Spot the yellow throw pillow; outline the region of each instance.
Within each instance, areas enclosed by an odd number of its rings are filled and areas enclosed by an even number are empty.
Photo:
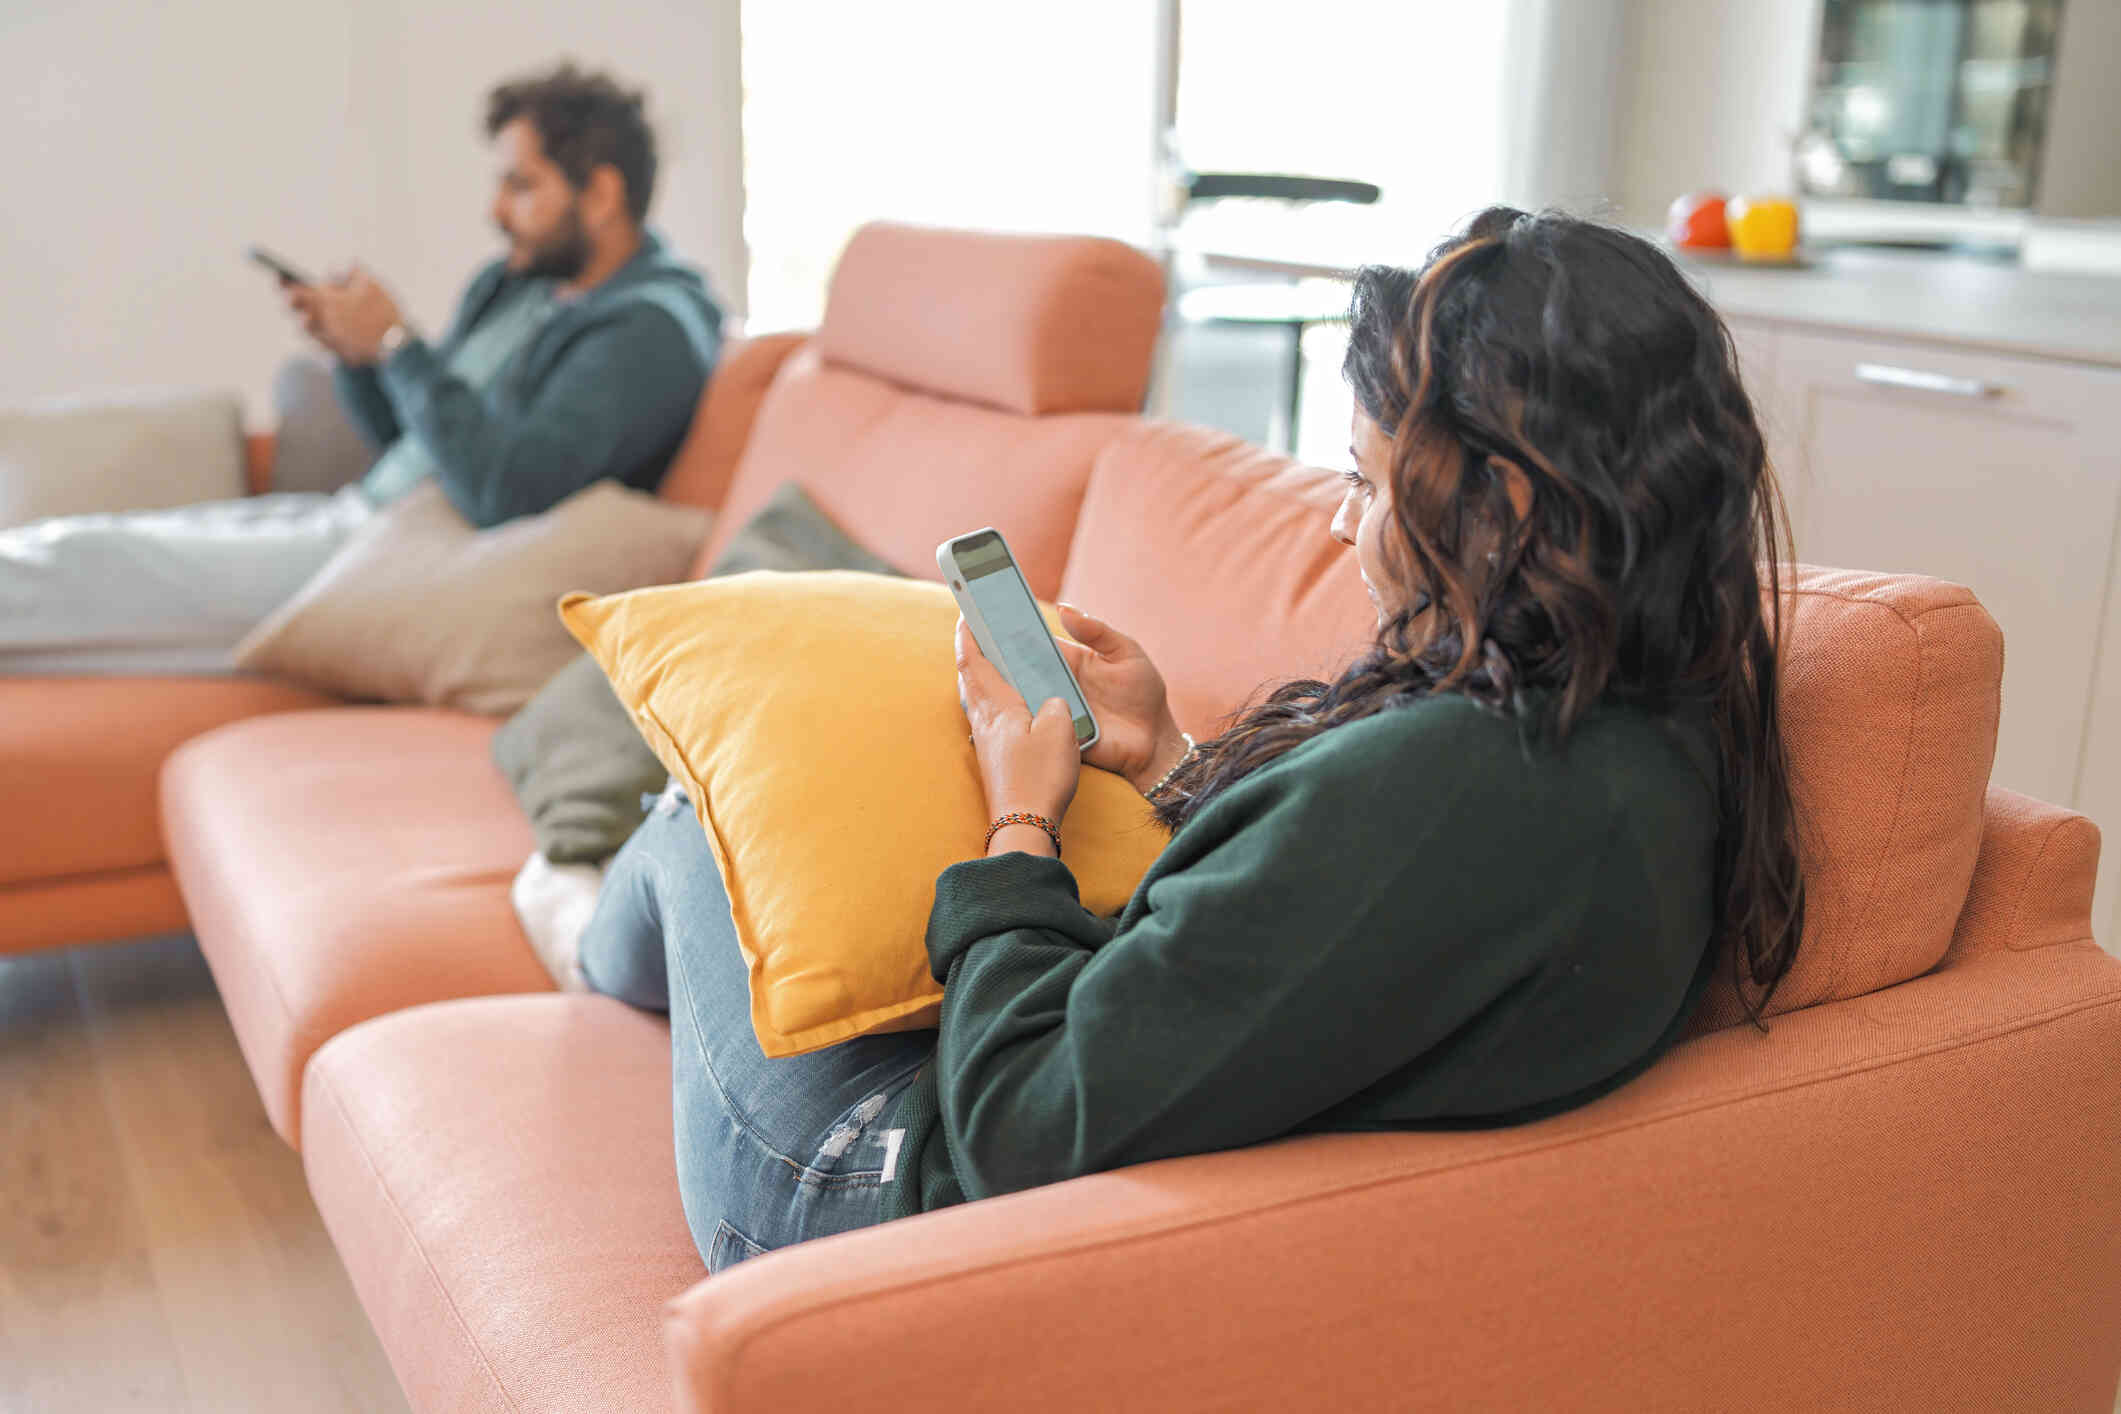
[[[650,746],[692,799],[722,873],[749,976],[754,1029],[766,1056],[798,1055],[860,1034],[934,1026],[942,993],[930,974],[924,939],[937,876],[953,863],[979,857],[989,820],[956,684],[953,637],[957,608],[944,585],[849,572],[759,573],[606,596],[569,595],[559,603],[563,620],[603,669]],[[1119,775],[1086,767],[1062,829],[1064,853],[1086,908],[1104,915],[1119,912],[1168,839],[1141,795]]]

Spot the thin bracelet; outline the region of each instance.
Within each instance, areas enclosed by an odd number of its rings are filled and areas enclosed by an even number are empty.
[[[1048,818],[1027,812],[1014,812],[1001,816],[988,827],[983,853],[990,848],[995,834],[1003,827],[1016,824],[1033,825],[1043,830],[1053,842],[1056,859],[1061,855],[1061,841],[1058,826]]]
[[[1182,731],[1181,736],[1185,743],[1185,751],[1178,760],[1149,791],[1145,792],[1145,798],[1153,798],[1164,791],[1196,749],[1196,743],[1189,733]]]

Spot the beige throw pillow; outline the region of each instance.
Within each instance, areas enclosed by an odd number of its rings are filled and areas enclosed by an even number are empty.
[[[235,653],[241,669],[284,677],[350,698],[447,706],[486,715],[514,712],[575,657],[577,646],[553,610],[558,597],[573,590],[605,595],[682,578],[712,522],[708,511],[676,505],[605,479],[544,512],[480,531],[470,525],[431,482],[379,512],[290,600],[248,635]]]

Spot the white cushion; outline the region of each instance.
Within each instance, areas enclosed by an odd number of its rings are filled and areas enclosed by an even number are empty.
[[[169,507],[242,496],[246,490],[241,402],[229,391],[145,390],[0,407],[0,529],[53,516]]]

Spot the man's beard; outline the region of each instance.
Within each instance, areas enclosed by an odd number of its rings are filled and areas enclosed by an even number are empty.
[[[528,247],[526,264],[516,273],[526,277],[549,277],[564,281],[572,280],[581,274],[590,261],[593,251],[581,219],[578,205],[570,204],[551,235],[536,244]]]

